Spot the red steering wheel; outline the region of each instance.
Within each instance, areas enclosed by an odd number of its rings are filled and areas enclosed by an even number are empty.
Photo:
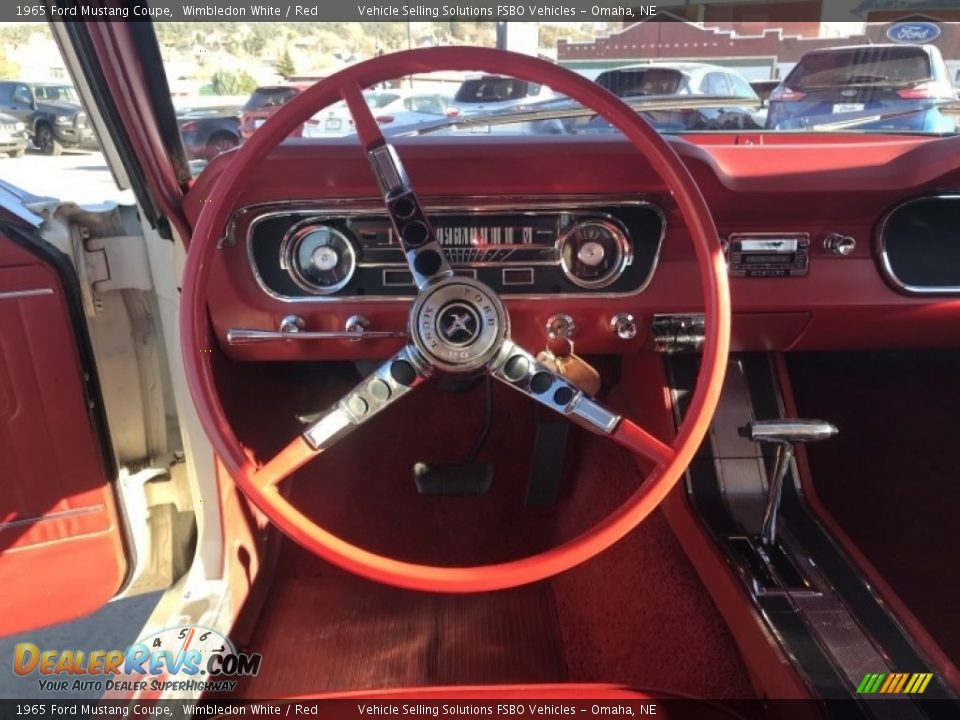
[[[362,62],[315,84],[275,113],[235,154],[199,215],[184,267],[181,338],[188,383],[202,425],[224,465],[245,494],[289,537],[323,558],[351,572],[379,582],[421,591],[472,592],[509,588],[553,576],[597,555],[633,529],[663,500],[687,467],[707,430],[718,401],[729,348],[730,307],[726,268],[713,220],[695,182],[667,141],[634,111],[609,92],[573,72],[535,58],[491,49],[446,47],[405,51]],[[697,385],[686,416],[672,444],[665,443],[603,405],[563,377],[552,372],[510,339],[508,310],[489,286],[454,275],[396,151],[385,139],[364,100],[361,89],[392,78],[442,69],[503,74],[543,84],[593,109],[622,132],[638,151],[643,152],[670,189],[694,241],[705,306],[706,337]],[[419,291],[408,316],[410,343],[357,386],[270,461],[258,467],[247,457],[218,400],[210,354],[201,352],[210,336],[206,294],[211,262],[247,178],[272,149],[316,111],[344,99],[354,119],[362,150],[367,156]],[[549,550],[514,561],[485,566],[441,567],[415,564],[371,553],[328,532],[293,507],[277,489],[281,480],[434,375],[484,373],[652,461],[656,469],[618,509],[584,533]]]

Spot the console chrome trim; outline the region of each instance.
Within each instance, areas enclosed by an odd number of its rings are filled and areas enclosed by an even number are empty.
[[[457,197],[430,197],[422,200],[426,214],[439,212],[489,214],[508,211],[521,214],[549,210],[567,209],[572,211],[614,206],[644,207],[654,211],[660,219],[661,228],[650,270],[638,289],[628,292],[593,292],[546,294],[504,293],[500,296],[506,299],[542,300],[547,299],[624,299],[639,295],[649,286],[657,270],[667,230],[667,215],[662,206],[652,199],[626,195],[568,196],[533,195],[504,197],[477,196]],[[247,263],[256,283],[267,296],[284,303],[350,303],[413,302],[415,295],[384,295],[291,297],[275,292],[266,285],[257,268],[253,254],[253,232],[257,224],[267,219],[289,215],[307,213],[322,215],[342,214],[348,212],[365,215],[386,214],[382,199],[375,197],[362,198],[343,198],[312,201],[297,200],[268,202],[245,206],[236,211],[229,220],[222,249],[237,245],[237,227],[243,216],[253,213],[254,217],[246,224],[245,239]],[[359,266],[368,266],[360,261]]]
[[[907,284],[898,278],[891,265],[886,247],[886,232],[889,221],[893,214],[904,207],[920,201],[937,200],[947,200],[960,201],[960,193],[943,193],[916,197],[900,202],[884,213],[877,228],[876,239],[877,261],[882,275],[894,289],[903,294],[924,296],[937,295],[960,295],[960,285],[954,286],[918,286]]]

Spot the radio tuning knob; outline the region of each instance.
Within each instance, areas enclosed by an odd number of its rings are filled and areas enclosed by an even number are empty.
[[[856,241],[853,237],[836,233],[830,233],[824,239],[823,246],[826,251],[839,256],[848,256],[852,254],[856,246]]]

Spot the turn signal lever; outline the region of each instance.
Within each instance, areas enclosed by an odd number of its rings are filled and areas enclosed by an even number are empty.
[[[777,419],[771,420],[754,421],[739,429],[739,435],[755,442],[773,443],[778,446],[772,478],[769,484],[763,520],[761,537],[763,544],[769,546],[774,544],[776,536],[776,523],[779,510],[784,479],[794,454],[794,444],[800,442],[814,442],[831,438],[839,432],[837,427],[825,421],[812,419]]]

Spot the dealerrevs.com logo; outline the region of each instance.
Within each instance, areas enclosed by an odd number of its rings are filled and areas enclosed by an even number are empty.
[[[262,659],[262,655],[237,652],[230,640],[213,629],[196,626],[169,628],[153,634],[122,650],[43,649],[30,642],[17,644],[14,649],[13,670],[16,675],[23,677],[36,675],[40,690],[51,692],[74,691],[96,691],[122,693],[145,692],[229,692],[235,689],[238,677],[258,675]]]

